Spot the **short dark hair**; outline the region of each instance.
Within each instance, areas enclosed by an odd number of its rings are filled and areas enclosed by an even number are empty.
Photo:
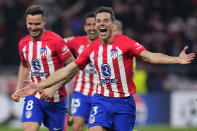
[[[86,20],[89,18],[95,18],[95,13],[93,12],[89,12],[85,14],[84,17],[83,24],[85,25],[86,24]]]
[[[29,15],[34,15],[41,14],[43,18],[45,15],[44,7],[40,4],[35,4],[30,6],[26,9],[25,16],[26,18],[28,14]]]
[[[98,13],[105,13],[103,12],[108,13],[111,15],[111,20],[114,21],[115,19],[115,17],[113,9],[110,7],[101,7],[97,9],[95,13],[95,17]]]

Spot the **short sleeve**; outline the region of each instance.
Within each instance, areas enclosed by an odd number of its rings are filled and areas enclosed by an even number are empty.
[[[65,42],[67,46],[70,50],[74,50],[75,40],[74,42],[75,37],[67,37],[69,38],[64,38],[64,42]]]
[[[69,49],[63,39],[58,39],[56,42],[56,44],[55,49],[58,54],[58,55],[62,62],[63,60],[63,62],[66,61],[69,57],[73,56],[72,55]]]
[[[131,39],[127,37],[127,41],[129,44],[127,45],[129,45],[128,49],[129,47],[129,52],[130,56],[134,56],[133,55],[137,57],[140,57],[140,53],[145,50],[146,50],[142,45],[134,40]]]
[[[90,57],[90,53],[91,49],[88,47],[86,48],[85,48],[83,52],[79,55],[75,61],[74,61],[81,70],[83,70],[86,66],[87,64],[91,62],[90,59],[89,55]]]

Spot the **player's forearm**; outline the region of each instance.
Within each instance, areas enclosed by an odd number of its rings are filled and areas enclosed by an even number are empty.
[[[157,64],[174,64],[178,63],[178,57],[169,56],[165,54],[159,53],[154,53],[147,51],[142,51],[140,55],[143,60],[150,63]]]
[[[18,75],[18,79],[17,84],[16,91],[24,87],[24,81],[27,80],[29,72],[28,67],[26,67],[22,65],[20,65]]]
[[[150,63],[157,64],[177,64],[178,62],[178,57],[169,56],[161,53],[153,53],[153,55],[150,60]]]
[[[46,88],[58,83],[59,82],[63,80],[65,81],[65,84],[74,77],[76,73],[74,72],[77,72],[79,70],[75,63],[73,61],[72,63],[67,66],[56,71],[55,73],[45,80],[39,83],[38,82],[37,89],[40,90]],[[73,66],[73,62],[75,65],[76,66]]]

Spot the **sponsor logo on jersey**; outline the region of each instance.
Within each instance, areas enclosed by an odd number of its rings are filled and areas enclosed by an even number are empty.
[[[38,77],[48,76],[50,74],[47,72],[40,73],[36,72],[32,72],[32,75]]]
[[[136,44],[135,42],[136,49],[139,49],[143,46],[137,42]]]
[[[26,111],[25,115],[26,113],[26,118],[28,119],[32,116],[32,112],[30,111]]]
[[[104,80],[102,79],[99,81],[103,84],[115,83],[119,82],[119,78],[115,78],[113,79],[108,79]]]
[[[31,63],[33,68],[35,72],[39,72],[41,70],[41,66],[39,60],[35,59],[34,60],[33,58]]]
[[[101,65],[101,69],[102,75],[104,78],[110,78],[111,76],[111,68],[109,64],[107,63],[105,63]]]

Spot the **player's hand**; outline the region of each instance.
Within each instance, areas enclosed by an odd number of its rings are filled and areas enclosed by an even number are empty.
[[[52,98],[54,95],[56,90],[53,88],[46,88],[40,91],[41,93],[41,98],[45,99],[43,100],[48,100]]]
[[[195,57],[195,53],[186,54],[186,50],[188,49],[188,45],[187,47],[186,45],[180,54],[178,58],[178,63],[181,64],[187,64],[191,63],[191,62]]]
[[[19,97],[16,93],[16,92],[11,95],[11,99],[16,102],[19,102],[20,95]]]
[[[36,84],[32,83],[29,84],[23,88],[17,91],[16,94],[21,97],[23,97],[30,96],[37,92],[39,89]]]

